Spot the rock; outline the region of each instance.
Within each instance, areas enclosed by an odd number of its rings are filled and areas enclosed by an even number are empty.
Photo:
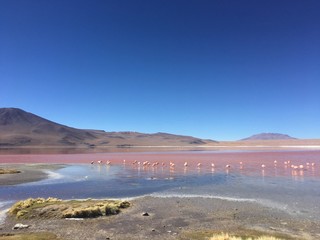
[[[141,215],[144,216],[150,216],[148,212],[145,212]]]
[[[16,224],[15,225],[12,229],[15,230],[28,228],[29,226],[30,225],[25,225],[21,223],[18,223]]]

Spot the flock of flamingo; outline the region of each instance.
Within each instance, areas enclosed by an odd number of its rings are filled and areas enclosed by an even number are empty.
[[[311,163],[307,162],[305,165],[301,164],[296,165],[291,163],[291,161],[284,161],[283,163],[285,168],[290,168],[293,170],[307,171],[310,167],[310,165],[313,169],[316,165],[315,161]],[[130,163],[134,166],[139,166],[144,168],[151,167],[155,168],[159,166],[166,167],[167,165],[164,161],[160,165],[160,162],[152,162],[154,163],[147,161],[142,162],[135,160]],[[176,166],[175,162],[170,161],[168,165],[169,166],[170,169],[174,169]],[[196,167],[199,169],[203,166],[201,162],[197,162]],[[183,165],[184,168],[188,168],[190,164],[186,161]],[[244,164],[243,162],[239,162],[240,169],[244,169]],[[229,169],[232,167],[231,164],[226,164],[224,168]],[[273,167],[277,167],[278,163],[277,159],[273,163]],[[264,169],[268,166],[265,164],[261,164],[261,168]],[[104,163],[107,165],[111,165],[111,161],[109,160]],[[216,167],[214,163],[211,163],[211,168],[213,169]],[[99,160],[98,162],[97,160],[97,164],[103,164],[103,161]],[[123,160],[123,164],[126,164],[126,160]],[[95,164],[95,162],[91,160],[91,164]]]

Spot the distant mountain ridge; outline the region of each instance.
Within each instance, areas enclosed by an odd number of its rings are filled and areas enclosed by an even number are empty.
[[[247,138],[242,139],[239,141],[256,140],[282,140],[297,139],[295,138],[285,134],[275,133],[259,133],[261,134],[256,134],[251,136]]]
[[[96,130],[78,129],[59,124],[43,118],[36,115],[17,108],[0,108],[0,147],[19,147],[44,146],[67,147],[103,147],[110,146],[122,148],[134,146],[184,146],[203,145],[214,142],[213,140],[206,140],[188,136],[183,136],[166,133],[161,133],[149,134],[134,132],[106,132],[102,130]]]

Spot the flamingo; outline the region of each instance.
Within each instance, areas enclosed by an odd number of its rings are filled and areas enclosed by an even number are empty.
[[[107,165],[111,165],[111,161],[108,160],[106,163]]]
[[[91,161],[91,164],[94,164],[94,161]]]
[[[229,168],[232,167],[228,164],[227,163],[226,168]]]
[[[184,167],[187,167],[188,165],[188,163],[186,161],[184,164]]]
[[[200,162],[199,164],[198,162],[197,167],[200,168],[202,164]]]
[[[294,165],[293,164],[293,169],[296,170],[299,168],[298,166]]]
[[[262,164],[261,167],[264,168],[266,167],[265,164]]]
[[[215,164],[213,163],[211,163],[211,167],[214,168],[215,166]]]

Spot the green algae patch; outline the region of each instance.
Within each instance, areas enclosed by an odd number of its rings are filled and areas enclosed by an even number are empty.
[[[121,212],[121,209],[127,208],[131,205],[130,202],[117,200],[76,200],[64,201],[60,199],[54,198],[47,198],[49,199],[39,198],[34,199],[30,198],[24,201],[20,201],[13,205],[9,211],[9,213],[19,219],[31,219],[36,218],[51,219],[74,218],[93,218],[102,216],[115,215]]]

